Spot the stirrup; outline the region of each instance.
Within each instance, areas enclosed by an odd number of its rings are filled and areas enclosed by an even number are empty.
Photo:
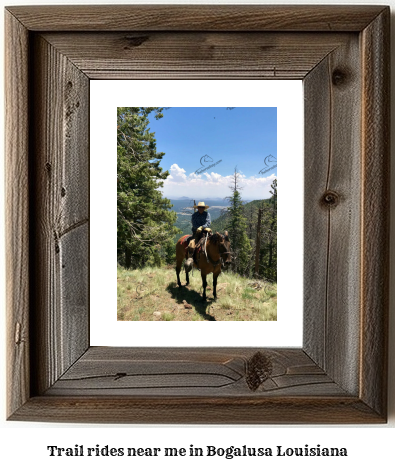
[[[196,247],[196,243],[194,239],[191,239],[191,240],[188,245],[187,250],[187,259],[189,259],[193,258],[193,255],[195,251]],[[191,246],[192,241],[194,241],[195,246]],[[193,250],[191,254],[190,253],[191,248]]]
[[[188,273],[192,270],[193,266],[193,257],[188,257],[190,258],[185,259],[184,264],[184,269],[186,273]]]

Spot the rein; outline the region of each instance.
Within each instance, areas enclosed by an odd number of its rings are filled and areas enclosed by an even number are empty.
[[[210,263],[215,267],[219,265],[221,261],[221,258],[217,261],[216,262],[212,260],[210,256],[207,253],[207,258]]]
[[[230,254],[233,252],[220,252],[220,257],[218,261],[213,261],[206,251],[206,246],[208,237],[206,235],[206,238],[204,244],[204,251],[207,259],[209,263],[211,263],[214,267],[218,266],[221,262],[221,256],[225,254]]]

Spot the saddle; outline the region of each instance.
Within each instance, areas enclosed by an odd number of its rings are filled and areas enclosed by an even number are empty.
[[[206,235],[208,235],[207,239],[210,239],[213,235],[212,231],[211,230],[206,232],[207,231],[203,230],[200,235],[200,237],[197,243],[196,244],[193,254],[193,259],[196,264],[198,264],[198,259],[199,261],[200,254],[203,250],[203,246],[206,239]]]
[[[204,238],[202,236],[195,247],[193,254],[193,259],[196,265],[198,262],[198,254],[200,257],[200,252],[202,251]]]
[[[202,250],[202,246],[205,239],[205,238],[204,234],[208,233],[203,230],[200,235],[200,237],[198,241],[195,246],[193,254],[193,260],[197,265],[198,260],[198,256]],[[189,243],[196,238],[192,235],[186,235],[182,238],[181,242],[184,248],[185,252],[185,259],[188,259],[188,253]],[[212,232],[208,232],[209,235],[209,239],[212,235]]]
[[[190,241],[194,238],[193,235],[186,235],[182,238],[181,243],[183,245],[185,252],[185,258],[188,258],[188,248]]]

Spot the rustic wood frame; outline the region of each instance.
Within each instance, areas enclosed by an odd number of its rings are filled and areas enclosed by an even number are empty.
[[[387,418],[387,355],[389,214],[389,8],[377,6],[72,6],[8,7],[5,12],[6,30],[7,378],[8,420],[127,423],[384,423]],[[110,78],[303,79],[305,90],[305,206],[304,337],[302,349],[232,348],[118,348],[89,347],[89,80]]]

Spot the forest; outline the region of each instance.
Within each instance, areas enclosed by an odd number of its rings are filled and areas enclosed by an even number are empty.
[[[158,267],[175,264],[175,240],[184,233],[177,222],[177,216],[170,199],[164,198],[161,190],[164,181],[170,174],[160,166],[164,154],[158,151],[154,132],[149,131],[149,119],[160,119],[164,117],[165,108],[128,108],[119,107],[117,111],[117,259],[118,265],[128,269],[140,269],[146,267]],[[270,199],[256,200],[244,203],[242,197],[243,188],[239,184],[239,174],[236,167],[225,203],[221,215],[212,221],[211,230],[222,233],[227,230],[230,238],[234,260],[231,267],[232,271],[246,278],[262,278],[272,282],[277,282],[277,180],[272,181]],[[188,195],[192,201],[195,195]]]

